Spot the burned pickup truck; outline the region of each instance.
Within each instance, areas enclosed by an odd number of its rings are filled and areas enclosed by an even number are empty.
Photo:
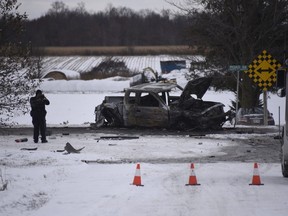
[[[142,84],[125,89],[125,96],[106,96],[102,104],[98,105],[95,109],[95,126],[98,127],[104,126],[125,127],[146,127],[173,128],[182,130],[191,129],[219,129],[228,120],[229,112],[225,113],[223,108],[224,106],[222,103],[209,101],[204,101],[201,99],[206,92],[210,85],[212,80],[209,78],[199,78],[199,79],[188,82],[184,89],[174,83],[148,83]],[[171,91],[177,88],[181,91],[181,96],[172,96]],[[196,95],[196,97],[192,97],[192,95]]]

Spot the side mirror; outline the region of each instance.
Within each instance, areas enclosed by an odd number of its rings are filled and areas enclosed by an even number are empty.
[[[286,88],[282,88],[277,91],[277,95],[280,97],[285,97],[286,95]]]

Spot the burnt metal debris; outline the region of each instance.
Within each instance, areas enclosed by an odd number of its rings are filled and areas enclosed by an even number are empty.
[[[224,112],[224,104],[212,101],[203,101],[202,98],[211,84],[212,80],[211,78],[200,78],[188,82],[184,89],[175,83],[165,83],[161,82],[153,83],[145,83],[124,89],[124,96],[106,96],[102,104],[98,105],[95,109],[95,126],[98,127],[108,126],[119,127],[143,127],[172,128],[180,130],[203,129],[221,129],[224,123],[230,119],[230,111]],[[171,92],[176,89],[182,92],[180,96],[174,96]],[[194,97],[191,95],[197,95]]]

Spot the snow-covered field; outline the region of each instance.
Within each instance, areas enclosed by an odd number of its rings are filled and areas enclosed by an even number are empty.
[[[32,137],[28,137],[28,142],[16,143],[15,139],[23,137],[14,135],[0,136],[0,188],[4,182],[8,182],[8,189],[0,192],[0,216],[65,216],[94,216],[137,215],[174,216],[179,215],[244,216],[283,216],[288,214],[288,180],[282,177],[280,163],[259,163],[259,170],[263,186],[250,186],[253,174],[253,163],[259,161],[203,163],[200,158],[212,155],[216,157],[225,154],[223,147],[238,145],[233,139],[240,139],[247,140],[256,134],[222,134],[210,135],[203,138],[180,135],[156,135],[150,136],[139,135],[139,139],[127,140],[98,140],[99,136],[116,134],[101,134],[96,131],[91,133],[66,135],[60,134],[54,134],[48,137],[48,144],[33,144]],[[86,82],[80,81],[47,81],[40,86],[52,104],[47,107],[47,120],[48,126],[69,126],[78,125],[86,126],[88,122],[94,122],[94,107],[102,102],[105,95],[121,94],[122,89],[129,86],[129,81],[116,81],[108,80]],[[152,163],[141,163],[141,176],[143,187],[132,185],[136,167],[134,163],[98,163],[86,164],[80,160],[99,160],[109,162],[124,160],[136,160],[151,159]],[[161,163],[161,159],[186,158],[198,158],[190,162],[195,164],[195,172],[200,186],[186,186],[190,173],[190,163]],[[227,110],[234,96],[228,92],[217,93],[210,91],[202,99],[224,102]],[[274,95],[269,95],[268,108],[273,114],[278,123],[278,107],[284,108],[284,100]],[[80,154],[65,154],[56,151],[64,148],[66,142],[70,142],[75,148],[85,147]],[[31,119],[29,115],[15,117],[13,120],[23,126],[31,126]],[[27,151],[19,149],[38,147],[37,151]],[[284,115],[281,110],[281,123],[284,123]],[[258,136],[272,136],[275,134],[262,134]],[[180,79],[180,83],[185,81]]]

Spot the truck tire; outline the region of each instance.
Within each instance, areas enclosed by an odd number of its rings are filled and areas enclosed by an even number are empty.
[[[285,165],[284,160],[283,148],[284,142],[284,129],[282,132],[281,147],[281,163],[282,173],[283,177],[287,178],[288,176],[288,165]]]
[[[281,165],[282,169],[282,173],[283,177],[288,178],[288,166],[286,166],[282,163]]]
[[[180,130],[184,130],[188,129],[188,125],[184,119],[179,119],[177,122],[177,124],[175,126],[176,129]]]
[[[283,177],[287,178],[288,176],[288,165],[286,165],[284,164],[284,160],[283,156],[284,157],[281,149],[281,163],[282,173]]]

